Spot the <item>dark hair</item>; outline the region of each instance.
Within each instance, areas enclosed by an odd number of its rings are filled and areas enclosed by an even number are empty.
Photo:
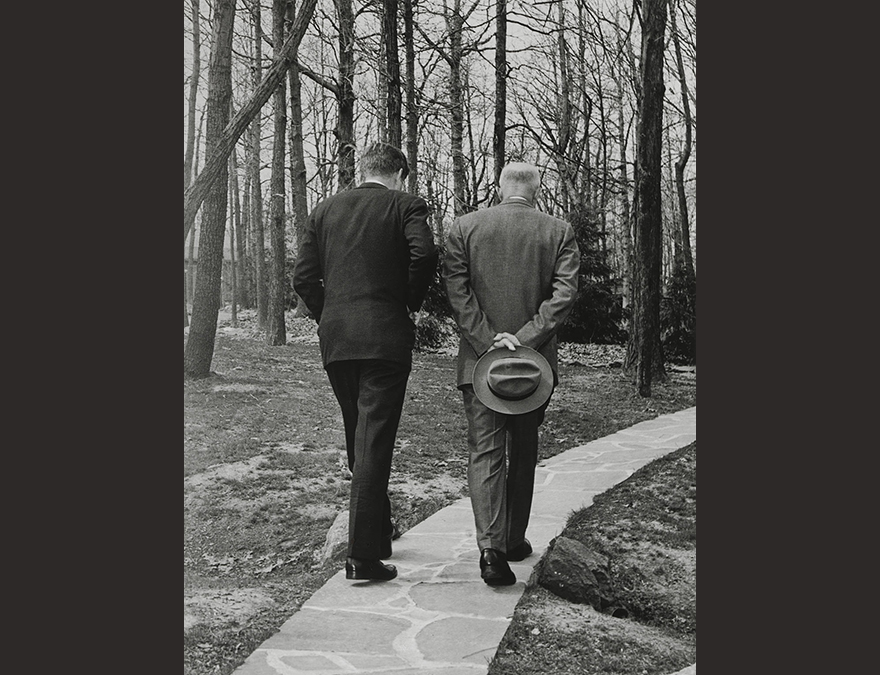
[[[361,175],[365,177],[373,175],[386,176],[391,176],[403,169],[402,178],[406,178],[409,172],[407,157],[401,150],[394,146],[383,142],[376,142],[369,145],[364,151],[360,159]]]

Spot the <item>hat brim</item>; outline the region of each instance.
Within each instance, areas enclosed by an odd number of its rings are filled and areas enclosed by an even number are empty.
[[[554,380],[552,370],[549,363],[545,357],[534,349],[520,345],[513,351],[506,348],[498,348],[489,351],[479,358],[474,367],[472,380],[475,395],[484,405],[494,411],[507,414],[524,414],[537,409],[547,401],[552,393]],[[488,384],[488,369],[494,362],[506,358],[526,358],[531,360],[540,367],[541,375],[539,385],[533,393],[522,399],[514,400],[502,398],[493,393]]]

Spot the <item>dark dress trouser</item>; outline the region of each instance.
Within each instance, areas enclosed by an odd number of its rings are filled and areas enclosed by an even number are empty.
[[[542,424],[549,401],[530,413],[513,415],[496,412],[485,406],[476,396],[472,384],[461,385],[468,426],[469,459],[468,464],[468,485],[475,521],[477,544],[480,550],[491,548],[505,553],[523,543],[529,522],[538,454],[538,427]]]
[[[349,533],[348,556],[361,559],[379,559],[381,539],[390,535],[392,530],[390,500],[387,492],[394,444],[404,402],[407,383],[411,368],[410,364],[378,359],[334,361],[325,366],[327,374],[343,415],[349,468],[352,472],[349,512]]]

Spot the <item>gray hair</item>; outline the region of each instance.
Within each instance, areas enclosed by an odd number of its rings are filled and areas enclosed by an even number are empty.
[[[504,193],[524,194],[530,198],[534,197],[540,185],[540,175],[536,166],[522,162],[511,162],[502,169],[499,179],[499,185]]]

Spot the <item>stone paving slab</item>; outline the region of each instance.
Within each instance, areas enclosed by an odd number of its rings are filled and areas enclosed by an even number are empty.
[[[535,552],[524,561],[510,564],[518,580],[513,586],[490,587],[481,581],[475,531],[469,497],[460,499],[413,527],[394,543],[391,562],[398,567],[398,577],[390,582],[347,581],[342,570],[328,580],[276,633],[256,649],[233,675],[331,675],[387,673],[397,675],[485,675],[535,565],[572,512],[591,504],[594,496],[617,484],[654,459],[696,440],[696,407],[668,415],[664,415],[562,453],[538,464],[528,536]],[[695,664],[674,675],[697,675]]]

